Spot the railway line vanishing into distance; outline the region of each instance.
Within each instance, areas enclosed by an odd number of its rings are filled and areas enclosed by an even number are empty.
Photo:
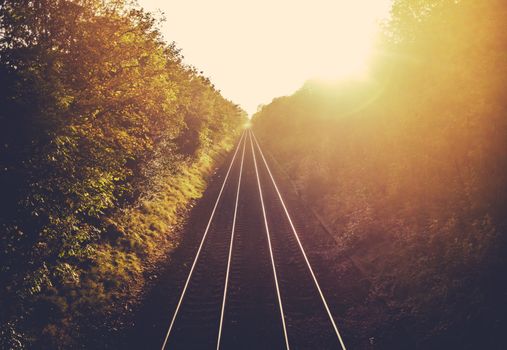
[[[347,349],[318,278],[318,271],[314,269],[301,241],[299,228],[285,202],[264,154],[254,134],[250,129],[246,129],[239,140],[208,218],[200,218],[207,221],[186,276],[181,281],[181,287],[173,310],[166,310],[172,315],[161,343],[163,349]]]

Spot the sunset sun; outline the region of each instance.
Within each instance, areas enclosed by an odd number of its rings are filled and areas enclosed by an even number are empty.
[[[318,12],[305,23],[305,28],[301,28],[302,33],[306,31],[309,26],[316,39],[308,41],[309,47],[306,57],[309,73],[315,78],[330,80],[364,77],[367,73],[374,46],[379,33],[379,22],[387,17],[390,1],[370,2],[366,5],[364,1],[350,2],[330,2],[324,1]]]
[[[256,111],[258,105],[269,102],[273,96],[290,94],[307,80],[316,78],[325,80],[359,78],[367,76],[369,63],[379,31],[379,23],[388,17],[392,0],[318,0],[311,2],[283,0],[279,1],[262,0],[254,2],[238,2],[225,0],[209,1],[190,0],[168,4],[159,0],[140,0],[141,4],[151,10],[161,9],[167,20],[163,25],[163,34],[184,48],[185,60],[203,70],[205,75],[210,77],[226,96],[239,103],[250,114]],[[193,30],[196,24],[207,30]]]

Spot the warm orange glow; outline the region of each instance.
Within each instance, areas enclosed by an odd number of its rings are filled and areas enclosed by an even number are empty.
[[[387,16],[392,0],[351,0],[279,1],[263,0],[248,2],[240,2],[227,0],[205,1],[193,0],[174,2],[155,0],[140,0],[140,4],[150,10],[162,9],[167,19],[162,30],[167,39],[175,42],[183,51],[186,62],[198,66],[227,97],[240,104],[250,113],[255,112],[258,105],[270,102],[274,96],[287,95],[298,89],[306,80],[314,78],[329,79],[358,78],[365,75],[378,29],[378,22]]]

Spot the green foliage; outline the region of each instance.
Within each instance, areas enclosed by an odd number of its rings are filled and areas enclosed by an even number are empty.
[[[335,83],[309,82],[292,96],[275,99],[254,116],[254,127],[263,141],[292,177],[306,199],[329,223],[342,247],[372,280],[378,297],[384,298],[412,334],[420,334],[418,341],[424,348],[497,347],[506,312],[501,294],[507,284],[504,273],[507,223],[507,118],[505,83],[507,76],[506,53],[507,9],[501,1],[424,1],[396,0],[393,5],[392,18],[386,25],[385,35],[371,80],[367,82]]]
[[[64,334],[72,325],[72,318],[82,312],[79,305],[101,312],[116,294],[124,296],[133,291],[128,285],[135,278],[142,281],[140,257],[156,253],[156,236],[165,235],[177,221],[177,214],[202,192],[210,165],[203,167],[203,159],[216,159],[216,154],[226,148],[243,122],[244,114],[239,107],[224,99],[207,78],[202,76],[192,67],[184,65],[178,49],[162,40],[155,17],[126,1],[73,0],[9,1],[0,1],[0,187],[0,229],[2,233],[0,244],[0,300],[2,333],[17,337],[16,324],[28,334],[25,338],[36,343],[39,339],[38,330],[44,329],[57,340],[71,341],[75,335]],[[35,326],[25,320],[49,305],[51,310],[61,310],[60,316]],[[120,245],[113,237],[115,225],[121,225],[126,236]],[[151,236],[143,223],[150,221],[157,234]],[[145,213],[137,209],[145,205],[151,206]],[[128,220],[125,213],[137,213]]]

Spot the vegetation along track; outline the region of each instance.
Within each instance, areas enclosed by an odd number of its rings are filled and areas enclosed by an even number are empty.
[[[318,271],[314,270],[298,235],[304,228],[304,216],[292,218],[259,144],[252,131],[246,130],[240,139],[225,176],[198,247],[174,308],[162,345],[162,349],[284,349],[345,349],[344,343],[322,289],[318,281]]]

